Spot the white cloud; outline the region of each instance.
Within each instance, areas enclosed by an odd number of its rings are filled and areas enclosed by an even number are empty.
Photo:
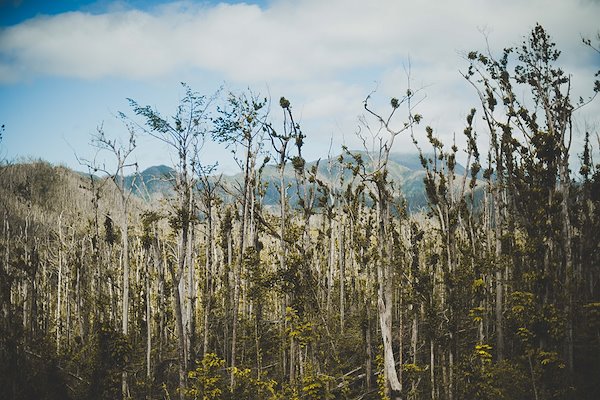
[[[4,80],[42,75],[55,75],[91,79],[106,76],[119,76],[142,79],[158,77],[186,68],[196,68],[220,72],[228,79],[250,82],[284,79],[297,80],[331,75],[354,68],[387,65],[409,55],[417,60],[458,65],[456,51],[482,47],[483,39],[476,27],[488,27],[491,42],[503,46],[513,44],[537,21],[547,24],[550,32],[561,38],[573,38],[579,42],[579,33],[589,33],[597,28],[598,3],[582,2],[575,8],[571,2],[557,1],[504,1],[501,6],[491,1],[460,0],[451,2],[423,1],[303,1],[275,1],[267,9],[245,4],[207,6],[188,3],[172,3],[147,12],[117,8],[102,14],[67,13],[49,17],[38,17],[0,32],[0,51],[3,69],[13,70],[11,74],[3,74]]]

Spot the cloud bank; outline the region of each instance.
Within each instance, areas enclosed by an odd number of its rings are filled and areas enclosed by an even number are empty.
[[[410,55],[417,63],[437,65],[440,70],[457,67],[457,51],[481,47],[483,39],[477,28],[486,30],[493,42],[503,46],[513,44],[537,22],[543,23],[554,37],[563,38],[569,47],[579,40],[580,34],[594,34],[598,27],[599,3],[587,1],[537,0],[525,2],[512,0],[503,2],[463,0],[449,2],[427,1],[339,1],[302,0],[298,1],[275,1],[265,9],[256,5],[240,4],[197,5],[187,2],[166,4],[148,11],[128,10],[110,10],[97,14],[72,12],[51,16],[41,16],[2,30],[0,34],[0,78],[3,82],[25,80],[45,75],[92,79],[104,77],[122,77],[136,79],[153,79],[185,69],[206,70],[222,74],[226,79],[251,83],[278,80],[297,80],[329,77],[354,69],[386,66]]]

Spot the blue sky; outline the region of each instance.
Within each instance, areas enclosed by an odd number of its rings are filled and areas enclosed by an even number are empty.
[[[5,26],[14,25],[37,16],[50,15],[55,15],[67,12],[79,11],[94,14],[101,14],[112,11],[123,10],[140,10],[149,11],[167,2],[160,0],[132,0],[122,1],[100,0],[91,1],[81,0],[0,0],[0,26]],[[206,1],[200,2],[208,5],[222,3],[230,4],[241,3],[241,2],[233,0],[227,1]],[[248,4],[256,4],[262,7],[267,5],[269,1],[244,1]]]
[[[331,143],[335,154],[342,144],[357,148],[360,144],[355,134],[363,100],[374,88],[381,105],[405,92],[409,64],[412,88],[420,88],[424,99],[417,110],[446,142],[456,133],[459,141],[465,115],[478,102],[474,92],[458,73],[467,68],[463,55],[466,51],[485,48],[487,39],[493,52],[518,43],[538,21],[547,29],[563,52],[563,68],[573,74],[574,95],[589,96],[594,72],[600,67],[600,59],[581,44],[581,35],[593,37],[599,32],[600,1],[587,0],[535,0],[527,1],[457,0],[453,2],[389,0],[365,1],[343,0],[281,0],[236,2],[196,1],[54,1],[0,0],[0,123],[6,126],[0,157],[12,161],[36,157],[80,169],[74,153],[89,158],[95,154],[88,142],[101,123],[109,137],[122,137],[126,132],[114,116],[120,111],[130,113],[126,98],[132,97],[142,104],[151,104],[167,115],[173,113],[182,91],[179,81],[187,82],[194,90],[210,95],[222,85],[231,90],[251,89],[273,98],[288,97],[307,135],[306,158],[326,157]],[[171,157],[159,143],[142,137],[134,156],[142,167],[171,163]],[[206,162],[219,161],[226,173],[236,171],[228,151],[210,142],[203,153]],[[598,129],[599,99],[578,115],[578,130]],[[409,138],[399,138],[395,151],[413,151]]]

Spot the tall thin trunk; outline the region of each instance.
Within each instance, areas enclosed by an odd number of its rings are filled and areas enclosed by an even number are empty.
[[[191,206],[191,188],[189,182],[187,166],[187,148],[180,150],[180,160],[181,172],[178,176],[179,184],[182,189],[179,194],[179,205],[181,212],[181,228],[179,240],[178,266],[170,265],[171,275],[172,275],[175,305],[175,311],[179,350],[179,392],[181,400],[185,398],[184,391],[187,386],[186,375],[188,367],[188,337],[186,327],[186,320],[188,315],[184,312],[185,298],[182,301],[182,288],[185,295],[185,279],[182,279],[189,264],[188,254],[190,229],[192,213]]]
[[[296,346],[295,342],[294,337],[290,335],[290,339],[289,362],[289,380],[291,385],[294,385],[296,382]]]
[[[76,318],[78,326],[80,336],[83,340],[86,336],[86,333],[84,327],[84,322],[82,306],[82,298],[81,294],[82,290],[81,286],[84,285],[84,268],[83,264],[86,240],[84,238],[81,242],[81,255],[82,265],[76,267],[76,291],[75,295],[76,309]]]
[[[371,324],[370,311],[366,303],[365,306],[366,324],[365,335],[366,353],[367,357],[366,358],[366,387],[368,391],[372,386],[372,364],[373,358],[372,353]]]
[[[162,253],[158,239],[158,236],[155,228],[154,235],[154,262],[155,270],[158,275],[158,281],[156,282],[157,288],[157,300],[159,317],[158,320],[158,350],[157,348],[158,357],[157,361],[160,362],[162,353],[163,344],[165,341],[165,312],[166,308],[165,291],[165,280],[166,256],[163,249]]]
[[[145,288],[146,316],[146,376],[149,384],[151,382],[152,374],[151,356],[152,352],[152,318],[151,302],[152,300],[150,292],[151,292],[151,277],[152,271],[151,267],[150,260],[146,260]]]
[[[400,385],[400,391],[403,392],[403,369],[402,367],[404,363],[403,352],[403,326],[404,328],[403,321],[403,301],[402,290],[400,288],[398,298],[399,296],[398,313],[398,345],[399,347],[398,360],[400,367],[398,372]]]
[[[417,365],[418,336],[418,312],[415,307],[416,306],[412,305],[413,318],[411,332],[411,348],[412,364]],[[411,391],[414,392],[416,391],[416,383],[414,379],[411,382]]]
[[[123,276],[122,303],[122,331],[124,335],[128,335],[129,326],[128,322],[129,318],[129,290],[130,286],[129,281],[129,267],[128,244],[128,236],[127,231],[128,229],[127,222],[124,222],[122,230],[123,246],[122,258]]]
[[[333,279],[334,272],[335,254],[335,246],[334,225],[332,217],[328,216],[329,242],[329,256],[328,261],[327,284],[327,294],[326,311],[327,315],[331,315],[332,305]]]
[[[129,292],[130,288],[129,279],[129,249],[128,226],[128,211],[126,194],[124,184],[123,168],[120,166],[119,187],[121,197],[122,217],[122,256],[123,277],[122,300],[122,332],[124,336],[128,336],[129,318]],[[129,397],[127,379],[127,372],[123,370],[122,377],[122,397],[125,399]]]
[[[436,395],[435,374],[435,347],[433,339],[430,339],[430,375],[431,395],[431,399],[434,400],[438,397]]]
[[[209,328],[212,296],[213,262],[213,229],[212,208],[211,199],[208,199],[207,204],[207,224],[206,247],[205,283],[204,306],[204,326],[203,349],[203,357],[208,353],[209,339]]]
[[[399,398],[401,390],[401,387],[396,369],[392,343],[392,319],[393,297],[393,288],[390,241],[388,235],[389,231],[388,226],[389,209],[388,209],[386,189],[379,187],[378,190],[378,253],[379,259],[377,263],[378,295],[378,309],[380,326],[383,344],[384,356],[384,375],[386,379],[389,396],[392,400]]]
[[[246,160],[244,178],[244,191],[242,205],[242,217],[239,234],[239,247],[236,261],[234,265],[234,287],[232,319],[231,365],[230,384],[230,390],[233,391],[235,384],[235,377],[234,372],[236,365],[237,337],[238,317],[240,297],[241,272],[243,257],[246,247],[246,236],[251,190],[251,174],[253,173],[252,150],[252,144],[249,139],[247,146]]]
[[[569,212],[570,182],[569,179],[568,152],[565,148],[560,165],[560,179],[561,203],[561,213],[563,237],[563,244],[565,255],[565,288],[567,300],[565,307],[565,311],[567,320],[566,339],[566,356],[567,366],[570,373],[574,373],[574,360],[573,317],[573,295],[574,291],[573,282],[573,276],[574,272],[572,248],[572,230]]]
[[[189,323],[186,318],[190,315],[183,310],[187,303],[186,290],[187,285],[183,277],[186,271],[186,267],[191,268],[189,264],[189,256],[190,244],[189,246],[191,221],[192,216],[191,187],[188,175],[187,164],[187,149],[182,149],[180,153],[181,174],[178,176],[179,184],[182,189],[179,195],[179,205],[181,212],[181,228],[179,240],[178,262],[178,266],[170,266],[173,283],[177,329],[179,349],[179,380],[180,398],[183,400],[184,396],[184,392],[187,385],[186,373],[188,368],[188,363],[189,355],[188,350],[189,339],[187,325]],[[176,273],[174,268],[177,268]]]
[[[56,319],[56,343],[57,353],[59,353],[61,348],[60,344],[61,328],[61,319],[62,297],[62,290],[63,268],[63,257],[62,250],[63,246],[62,227],[62,212],[59,217],[58,226],[59,241],[58,258],[58,273],[57,296]]]
[[[185,343],[185,334],[183,322],[183,317],[180,291],[181,275],[181,270],[177,272],[173,271],[174,266],[170,266],[173,283],[173,291],[175,306],[176,327],[178,338],[179,378],[179,394],[180,400],[184,400],[185,396],[184,393],[186,385],[186,366]]]
[[[259,300],[256,305],[255,322],[254,330],[255,340],[255,345],[256,367],[256,375],[257,379],[260,379],[262,374],[262,354],[260,346],[260,328],[262,317],[262,305]]]
[[[496,286],[495,311],[496,333],[496,347],[497,357],[498,361],[504,360],[504,340],[503,317],[503,304],[504,298],[503,287],[503,269],[501,263],[503,258],[502,245],[502,224],[504,223],[503,216],[504,205],[501,191],[503,190],[503,170],[501,156],[497,155],[497,162],[498,175],[495,187],[493,191],[494,213],[495,250],[496,268]]]
[[[451,346],[448,351],[448,378],[449,382],[448,383],[448,398],[449,400],[453,400],[454,396],[454,354],[452,346]]]
[[[346,238],[345,225],[341,223],[341,234],[339,246],[340,246],[340,261],[339,279],[340,293],[339,303],[340,315],[340,332],[343,333],[344,331],[345,315],[345,275],[346,273],[345,269],[346,263],[345,257],[346,258],[345,248]]]
[[[196,297],[196,285],[193,250],[194,252],[194,227],[190,225],[190,230],[188,236],[188,241],[186,249],[187,253],[185,256],[186,257],[187,273],[187,293],[186,300],[187,304],[186,309],[187,314],[186,319],[186,353],[188,364],[194,356],[193,351],[195,344],[195,334],[196,326],[195,321]],[[190,215],[192,209],[190,209]]]

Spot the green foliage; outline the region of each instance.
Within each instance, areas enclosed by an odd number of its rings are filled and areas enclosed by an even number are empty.
[[[182,82],[181,84],[185,91],[185,94],[180,101],[180,104],[171,124],[168,119],[150,106],[142,106],[132,99],[127,99],[135,114],[145,119],[145,122],[150,130],[163,135],[173,135],[176,137],[188,136],[183,133],[190,128],[192,136],[198,136],[202,131],[202,124],[206,117],[206,105],[209,100],[204,96],[192,90],[190,86]],[[121,113],[122,118],[126,118],[125,115]]]
[[[417,399],[423,394],[420,391],[420,385],[419,385],[422,380],[426,379],[428,371],[428,367],[421,365],[412,363],[402,364],[402,371],[404,375],[404,378],[410,388],[408,391],[407,398],[412,399]]]
[[[477,324],[483,321],[483,319],[485,315],[485,311],[483,307],[476,307],[469,310],[469,316],[472,320],[473,322]]]
[[[129,365],[132,349],[130,344],[123,334],[106,324],[103,324],[97,327],[92,345],[92,354],[90,364],[91,369],[90,382],[86,398],[93,399],[119,398],[121,394],[121,374]]]
[[[233,372],[235,376],[236,386],[231,396],[232,399],[238,399],[275,400],[279,398],[278,394],[276,392],[276,381],[271,379],[265,379],[264,375],[254,379],[252,371],[248,368],[242,369],[234,368]]]
[[[199,361],[195,370],[188,372],[188,378],[189,386],[185,394],[188,398],[202,400],[210,400],[223,398],[223,394],[229,389],[226,386],[226,376],[224,372],[225,361],[213,353],[207,353],[200,363]]]
[[[298,311],[291,307],[286,307],[286,320],[288,328],[286,330],[287,336],[297,342],[301,347],[305,347],[313,338],[314,334],[314,326],[313,322],[304,320],[298,315]]]
[[[290,103],[285,97],[281,97],[280,100],[280,106],[284,109],[288,109],[290,107]]]
[[[236,367],[232,370],[225,368],[225,361],[213,353],[207,353],[201,362],[197,362],[196,369],[188,372],[188,378],[189,386],[185,393],[186,398],[202,400],[223,399],[273,400],[282,399],[281,393],[277,392],[277,383],[274,379],[269,379],[263,374],[258,377],[254,377],[255,373],[249,368],[238,368]],[[229,389],[227,376],[232,372],[235,378],[235,385],[232,392]]]
[[[265,120],[265,110],[267,106],[267,99],[259,96],[251,92],[238,94],[229,93],[224,107],[218,109],[220,115],[214,120],[213,139],[224,144],[228,147],[234,149],[236,145],[241,145],[247,148],[251,147],[254,136],[261,131]]]
[[[302,174],[304,170],[305,165],[305,161],[302,157],[298,156],[294,156],[292,159],[292,165],[297,174]]]
[[[111,246],[115,244],[120,242],[121,234],[120,230],[114,224],[112,219],[108,213],[105,217],[104,225],[105,231],[105,242]]]
[[[142,213],[142,231],[143,229],[141,240],[144,247],[147,251],[155,240],[156,233],[153,231],[157,222],[160,221],[161,217],[158,212],[151,211]]]
[[[384,362],[382,346],[380,346],[380,350],[376,356],[377,379],[378,392],[380,400],[389,400],[389,398],[386,393],[387,393],[387,383],[385,378],[384,369]]]
[[[48,349],[52,348],[51,344],[43,340],[32,344],[27,351],[22,346],[18,345],[19,338],[23,333],[18,326],[12,326],[9,332],[0,330],[0,399],[15,399],[66,400],[74,399],[76,394],[66,386],[69,382],[68,377],[61,365],[61,358],[52,353],[48,354]],[[5,326],[0,328],[8,328]]]
[[[591,302],[593,303],[588,303],[583,306],[584,313],[586,314],[586,320],[591,331],[595,331],[600,332],[600,302]]]
[[[491,351],[492,347],[486,344],[477,344],[465,362],[460,364],[459,369],[461,373],[460,379],[464,380],[460,386],[461,398],[492,399],[500,399],[504,398],[501,388],[497,386],[494,367],[491,362],[492,358]]]
[[[316,370],[315,366],[311,364],[307,364],[305,373],[302,379],[302,398],[314,400],[327,399],[334,399],[335,397],[331,392],[330,386],[335,379],[331,376],[321,373]]]
[[[457,397],[467,399],[482,399],[499,400],[532,399],[533,395],[530,382],[528,378],[528,371],[518,364],[508,361],[504,361],[497,363],[483,362],[481,357],[480,350],[476,349],[462,362],[458,366]],[[489,352],[486,349],[484,359],[487,361]]]

